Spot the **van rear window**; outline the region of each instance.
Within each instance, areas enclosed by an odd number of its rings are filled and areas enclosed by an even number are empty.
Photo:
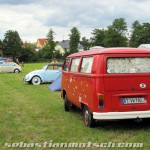
[[[140,58],[108,58],[107,61],[107,73],[111,74],[120,73],[150,73],[150,58],[148,57],[142,57]]]

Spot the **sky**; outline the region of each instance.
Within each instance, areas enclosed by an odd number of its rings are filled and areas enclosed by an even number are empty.
[[[4,38],[4,34],[9,30],[14,30],[19,33],[20,37],[23,41],[32,42],[36,42],[38,38],[45,38],[50,28],[54,30],[55,34],[55,40],[60,41],[69,39],[69,36],[71,28],[76,27],[78,28],[81,34],[81,37],[85,37],[88,38],[92,37],[92,30],[97,29],[105,28],[109,25],[111,25],[114,20],[120,18],[124,18],[127,23],[129,29],[133,22],[137,20],[141,23],[150,22],[150,0],[0,0],[0,39],[3,40]]]

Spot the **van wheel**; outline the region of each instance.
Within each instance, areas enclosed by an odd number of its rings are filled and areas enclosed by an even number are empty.
[[[65,95],[64,104],[65,111],[69,111],[70,105],[70,104],[67,98],[67,95]]]
[[[94,121],[93,116],[92,114],[87,106],[84,106],[83,113],[84,124],[88,127],[94,127],[95,123],[95,119]]]

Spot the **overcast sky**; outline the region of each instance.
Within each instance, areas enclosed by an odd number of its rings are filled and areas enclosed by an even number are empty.
[[[92,36],[91,33],[93,29],[98,28],[102,28],[106,27],[112,23],[114,19],[121,18],[125,18],[129,28],[135,20],[139,20],[141,23],[146,22],[150,22],[150,0],[0,0],[0,39],[4,39],[4,34],[9,30],[17,30],[22,40],[30,42],[36,42],[38,38],[42,38],[46,37],[49,29],[51,28],[55,31],[56,35],[55,36],[55,40],[60,40],[67,39],[71,28],[75,26],[79,29],[82,37],[85,36],[88,38]]]

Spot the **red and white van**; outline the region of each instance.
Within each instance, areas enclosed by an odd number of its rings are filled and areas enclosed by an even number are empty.
[[[101,49],[94,49],[69,55],[66,59],[64,63],[62,77],[62,90],[61,90],[64,101],[65,110],[69,112],[70,105],[74,105],[82,109],[84,114],[84,121],[85,125],[90,127],[94,125],[95,120],[102,120],[123,119],[150,118],[150,51],[148,50],[133,48],[105,48]]]

